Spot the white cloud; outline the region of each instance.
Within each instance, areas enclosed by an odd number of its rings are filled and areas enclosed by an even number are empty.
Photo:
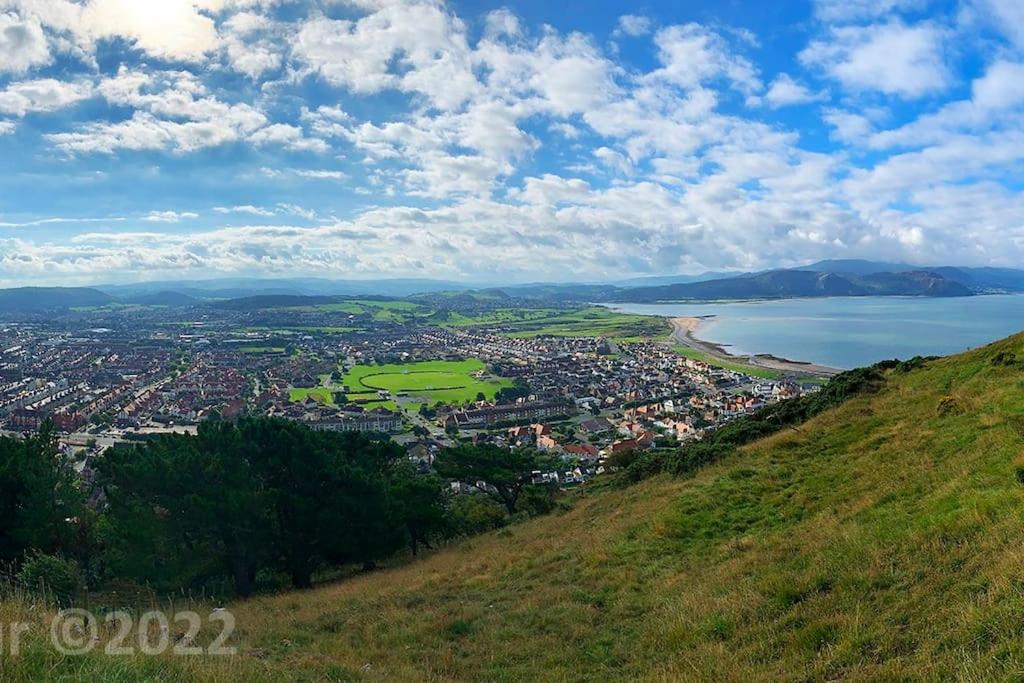
[[[215,207],[214,211],[218,213],[224,214],[239,213],[267,217],[275,215],[274,211],[250,205],[239,205],[241,206],[225,207]]]
[[[498,38],[503,36],[512,37],[518,37],[522,32],[522,27],[517,16],[505,7],[488,13],[485,18],[485,34],[487,38],[492,39]]]
[[[697,23],[667,27],[658,31],[654,39],[663,67],[651,73],[649,79],[663,80],[688,88],[694,88],[715,80],[724,79],[742,92],[749,94],[763,88],[756,68],[748,59],[736,53],[722,36]]]
[[[179,153],[187,153],[231,143],[242,142],[259,146],[280,145],[290,150],[323,153],[329,148],[323,140],[306,137],[301,127],[289,124],[269,122],[261,110],[247,103],[226,103],[209,94],[201,80],[189,71],[146,71],[122,67],[116,76],[100,81],[95,90],[113,105],[133,107],[134,111],[130,119],[113,122],[91,122],[73,132],[49,134],[45,137],[59,149],[69,154],[112,153],[119,149],[136,150],[163,150]]]
[[[1024,63],[999,60],[989,66],[984,76],[974,81],[972,85],[972,98],[976,105],[985,110],[1005,109],[1021,105],[1024,101]]]
[[[315,18],[304,23],[295,40],[294,53],[312,71],[319,74],[329,83],[363,95],[390,89],[423,94],[436,106],[445,109],[456,108],[472,95],[478,84],[473,73],[463,23],[435,2],[424,0],[417,2],[370,3],[377,10],[356,21]]]
[[[258,146],[273,144],[281,145],[289,149],[299,151],[326,152],[329,148],[326,142],[319,139],[305,137],[302,128],[293,125],[277,123],[262,128],[249,136],[248,141]]]
[[[282,66],[284,59],[284,50],[281,43],[285,38],[283,32],[264,15],[248,12],[240,12],[233,15],[221,25],[222,39],[228,62],[232,69],[247,76],[253,80],[257,80],[268,72],[276,71]]]
[[[828,40],[814,40],[800,55],[800,61],[807,65],[821,68],[825,73],[853,91],[877,91],[906,98],[915,98],[947,88],[953,79],[944,61],[944,43],[948,34],[943,28],[930,24],[906,25],[897,20],[885,24],[832,27]]]
[[[618,31],[629,36],[636,37],[648,34],[651,30],[651,22],[648,17],[640,15],[624,15],[619,18],[618,25]]]
[[[0,136],[8,135],[13,133],[16,130],[17,126],[14,122],[10,121],[0,121]]]
[[[873,129],[873,124],[869,118],[859,113],[835,109],[826,109],[823,113],[823,120],[833,128],[833,138],[841,142],[849,144],[855,144],[866,139]]]
[[[910,147],[938,144],[963,133],[980,133],[1000,128],[1023,129],[1022,120],[1024,105],[1024,64],[999,60],[990,65],[983,76],[972,82],[972,99],[946,103],[938,111],[924,114],[900,128],[878,132],[870,138],[872,148],[881,149],[899,146]]]
[[[13,13],[3,12],[0,16],[0,73],[23,74],[31,68],[49,63],[51,59],[50,52],[39,20],[33,17],[23,18]]]
[[[22,117],[31,112],[52,112],[78,102],[91,96],[93,91],[92,83],[86,81],[64,82],[53,79],[41,79],[30,81],[23,81],[10,84],[0,91],[0,113]]]
[[[902,11],[919,9],[926,4],[928,0],[815,0],[814,5],[816,15],[824,21],[845,21],[861,19],[872,19],[890,14],[894,11]]]
[[[194,219],[199,217],[199,214],[191,212],[178,212],[171,210],[165,211],[153,211],[146,215],[143,220],[149,222],[176,223],[186,219]]]
[[[593,152],[594,156],[598,159],[605,165],[621,175],[632,175],[633,171],[633,166],[629,159],[623,155],[607,147],[600,147]]]
[[[347,174],[340,171],[322,170],[297,169],[292,172],[299,177],[310,179],[325,180],[344,180],[348,178]]]
[[[130,41],[139,49],[154,57],[168,60],[199,61],[207,54],[216,49],[218,38],[213,19],[199,13],[193,0],[161,0],[157,2],[140,2],[136,0],[91,0],[82,9],[77,32],[92,40],[116,37],[124,38]]]
[[[975,0],[971,3],[982,15],[983,19],[998,31],[1002,33],[1012,40],[1018,48],[1024,48],[1024,4],[1017,0]]]
[[[771,84],[763,97],[764,102],[773,108],[777,108],[814,102],[827,98],[827,94],[813,92],[805,86],[795,81],[788,74],[782,73]]]

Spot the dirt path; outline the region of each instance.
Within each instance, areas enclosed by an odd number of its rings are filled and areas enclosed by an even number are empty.
[[[795,361],[766,354],[747,355],[732,355],[721,345],[699,339],[695,335],[701,324],[715,316],[702,316],[700,317],[678,317],[671,320],[674,340],[685,346],[720,360],[741,363],[764,369],[774,370],[797,376],[830,377],[843,371],[838,369],[807,362]]]

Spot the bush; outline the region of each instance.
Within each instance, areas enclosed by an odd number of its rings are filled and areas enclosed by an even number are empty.
[[[452,537],[473,535],[486,532],[504,526],[507,522],[505,509],[483,494],[464,494],[453,497],[448,510],[447,519],[447,527],[448,535]]]
[[[80,573],[76,562],[58,556],[36,553],[26,559],[17,575],[18,583],[28,591],[41,596],[51,597],[60,605],[68,604],[77,593],[80,586]]]
[[[525,488],[519,502],[519,510],[532,517],[547,514],[553,511],[557,505],[556,496],[558,491],[557,486],[549,485],[532,485]]]

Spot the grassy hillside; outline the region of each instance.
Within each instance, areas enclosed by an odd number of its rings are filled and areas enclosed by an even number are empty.
[[[465,542],[418,561],[303,593],[260,598],[234,606],[243,648],[239,657],[221,660],[88,658],[59,660],[35,640],[31,656],[5,662],[0,678],[16,681],[43,672],[82,678],[148,676],[165,680],[360,680],[835,679],[978,679],[1019,677],[1024,668],[1024,491],[1015,468],[1024,461],[1024,335],[966,355],[937,361],[910,373],[893,373],[880,393],[855,399],[801,427],[755,444],[686,480],[660,477],[626,489],[587,492],[568,511]]]

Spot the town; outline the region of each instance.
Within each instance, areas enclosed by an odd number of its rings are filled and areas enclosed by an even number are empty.
[[[90,460],[117,443],[139,441],[164,433],[193,433],[200,422],[215,417],[230,419],[243,414],[285,417],[316,429],[373,433],[402,444],[420,467],[428,470],[438,450],[462,440],[508,447],[531,447],[557,457],[564,467],[538,476],[566,487],[601,473],[605,460],[616,453],[670,447],[697,439],[724,423],[775,402],[817,390],[817,384],[792,377],[757,377],[682,355],[667,342],[646,337],[618,338],[572,327],[573,314],[532,310],[475,312],[477,324],[447,325],[415,315],[381,315],[381,311],[403,311],[402,302],[373,301],[316,308],[240,306],[194,310],[156,307],[84,311],[11,321],[0,326],[0,430],[27,434],[51,419],[68,454],[75,454],[80,472],[88,470]],[[509,320],[536,320],[545,325],[529,335]]]

